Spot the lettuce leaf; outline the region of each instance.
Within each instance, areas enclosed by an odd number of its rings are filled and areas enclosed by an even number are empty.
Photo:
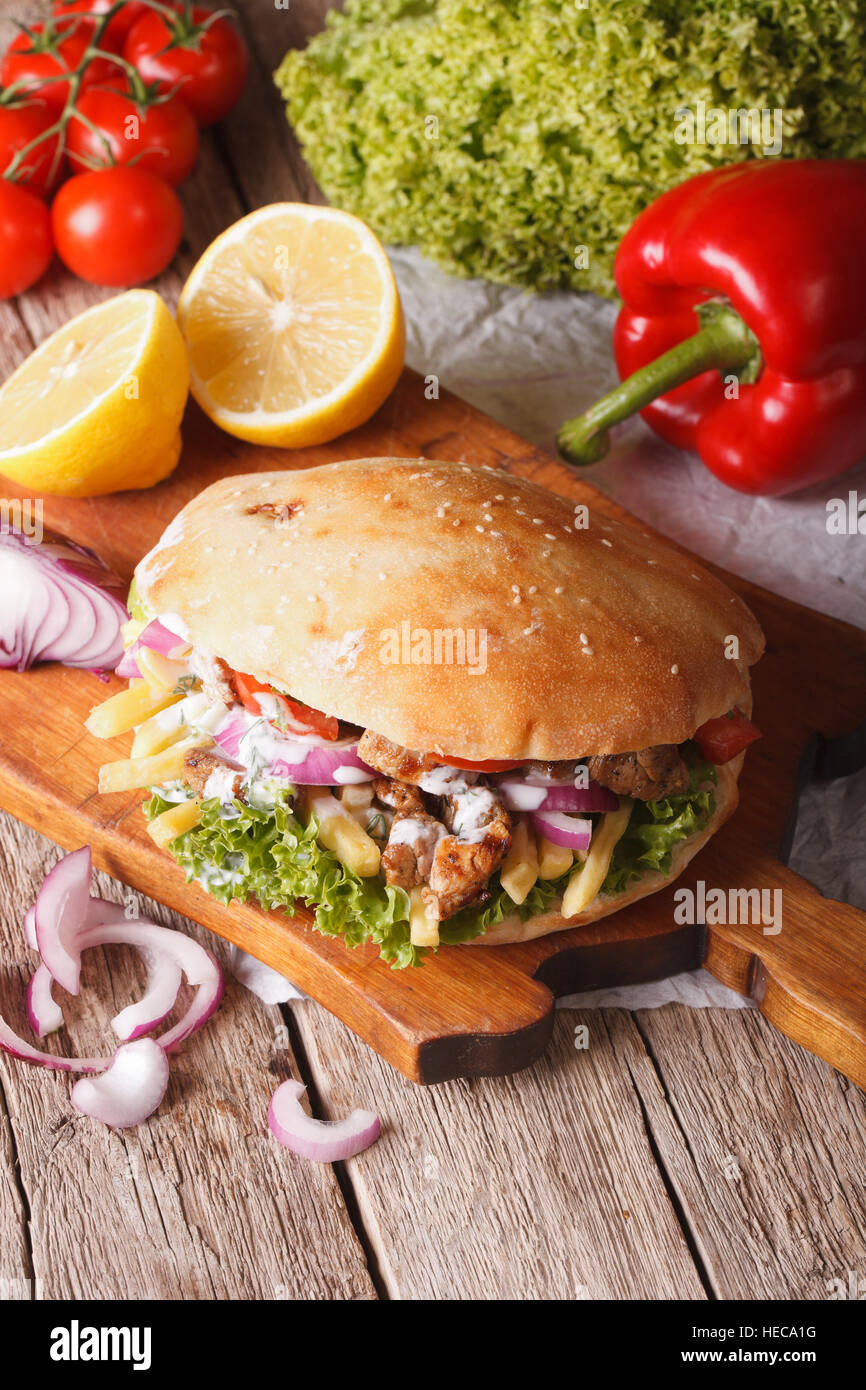
[[[362,217],[386,243],[416,245],[446,271],[539,290],[562,288],[613,295],[612,261],[618,242],[641,209],[665,190],[698,173],[745,158],[765,157],[762,147],[677,137],[682,114],[699,108],[764,112],[781,122],[782,158],[866,156],[862,93],[866,84],[866,9],[860,0],[689,0],[591,0],[348,0],[343,10],[329,9],[324,30],[303,49],[288,52],[275,77],[315,178],[330,202]]]
[[[687,792],[654,802],[635,801],[627,830],[617,844],[601,892],[614,895],[623,891],[649,871],[670,872],[673,851],[678,843],[705,828],[715,809],[714,785],[716,778],[715,768],[692,753],[687,755],[690,769],[690,785]]]

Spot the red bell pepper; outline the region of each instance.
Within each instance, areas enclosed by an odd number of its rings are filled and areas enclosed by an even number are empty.
[[[767,160],[763,158],[704,173],[665,193],[639,216],[619,247],[613,272],[624,303],[615,327],[613,346],[622,384],[582,416],[563,425],[558,436],[560,451],[573,464],[594,463],[607,452],[609,427],[638,410],[657,433],[679,447],[696,450],[710,470],[725,483],[748,494],[782,495],[843,472],[866,455],[866,160]]]

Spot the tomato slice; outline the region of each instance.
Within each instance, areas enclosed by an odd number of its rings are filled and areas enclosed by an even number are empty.
[[[442,765],[451,766],[483,773],[491,773],[512,770],[523,765],[520,760],[474,760],[462,759],[454,756],[442,760]]]
[[[257,716],[262,714],[261,708],[256,693],[266,693],[275,697],[285,714],[285,719],[291,732],[299,734],[313,734],[331,741],[338,739],[339,722],[336,717],[327,715],[309,706],[293,700],[276,691],[269,685],[246,673],[235,672],[233,678],[236,691],[246,709]]]
[[[723,716],[709,720],[696,731],[694,737],[707,761],[720,765],[727,763],[755,741],[762,737],[761,731],[736,707]]]
[[[250,674],[235,672],[233,678],[235,689],[242,703],[247,710],[255,715],[261,715],[261,710],[259,704],[255,697],[255,692],[262,692],[273,693],[270,686],[259,681]]]

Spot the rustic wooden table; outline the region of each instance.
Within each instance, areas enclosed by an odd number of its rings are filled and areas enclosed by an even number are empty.
[[[392,1070],[325,1011],[308,1001],[271,1009],[234,983],[220,1012],[174,1063],[169,1095],[155,1118],[137,1130],[111,1133],[71,1110],[68,1079],[6,1060],[0,1062],[0,1298],[562,1298],[827,1298],[833,1281],[866,1280],[866,1193],[863,1181],[866,1097],[845,1078],[780,1036],[754,1011],[688,1010],[561,1012],[547,1056],[518,1076],[420,1089]],[[320,198],[286,125],[268,75],[284,51],[320,27],[324,4],[295,0],[287,11],[266,0],[235,0],[254,56],[247,94],[225,125],[206,137],[197,174],[183,189],[187,239],[159,287],[170,303],[203,246],[243,211],[280,198]],[[277,1146],[264,1128],[268,1095],[291,1074],[307,1083],[315,1114],[334,1117],[359,1104],[383,1115],[384,1135],[371,1150],[334,1168],[306,1163]],[[58,849],[9,817],[0,817],[0,1012],[20,1022],[20,997],[33,963],[21,935],[21,918]],[[0,374],[3,378],[42,337],[101,294],[57,271],[33,292],[0,307]],[[68,1012],[75,1049],[98,1048],[110,1018],[142,984],[135,963],[114,947],[88,959],[82,996]],[[0,39],[6,43],[12,17],[36,17],[41,7],[0,0]],[[203,937],[202,929],[142,900],[141,911]],[[573,1047],[578,1022],[590,1030],[587,1050]],[[103,877],[97,891],[120,899],[124,889]]]

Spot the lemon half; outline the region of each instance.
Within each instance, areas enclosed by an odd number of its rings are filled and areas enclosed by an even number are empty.
[[[188,392],[189,374],[185,345],[174,319],[159,295],[150,290],[133,290],[88,309],[51,335],[22,363],[0,389],[0,473],[37,492],[83,497],[150,486],[170,474],[180,454],[180,424]]]
[[[252,212],[216,239],[201,257],[185,285],[178,308],[178,321],[189,351],[192,393],[207,415],[230,434],[258,443],[297,448],[323,443],[367,421],[393,389],[404,363],[405,333],[399,297],[388,259],[379,241],[362,221],[337,209],[280,202]]]

